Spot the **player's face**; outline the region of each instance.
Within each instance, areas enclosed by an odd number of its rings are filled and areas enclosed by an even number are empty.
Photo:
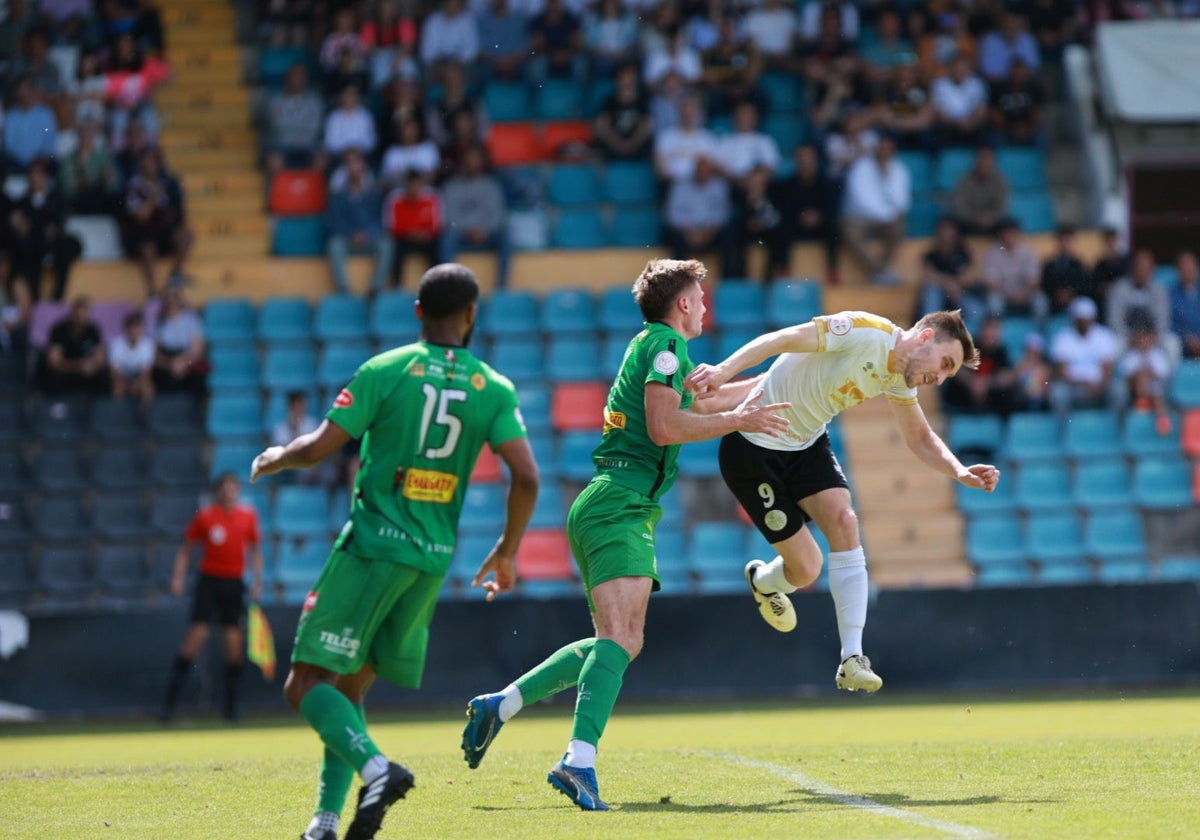
[[[698,282],[682,295],[687,302],[688,308],[685,316],[683,336],[689,340],[702,334],[703,326],[703,317],[706,310],[703,287]]]
[[[924,385],[940,385],[948,378],[956,374],[963,364],[963,352],[961,344],[955,340],[936,342],[931,337],[914,352],[907,365],[905,372],[906,384],[910,387],[918,387]]]
[[[231,478],[223,481],[218,485],[216,494],[219,504],[227,507],[232,505],[237,501],[239,490],[239,482]]]

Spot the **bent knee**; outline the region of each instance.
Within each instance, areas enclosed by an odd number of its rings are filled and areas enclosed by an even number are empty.
[[[627,631],[612,635],[609,639],[619,645],[628,655],[631,661],[639,655],[643,647],[644,639],[644,634],[640,631]]]

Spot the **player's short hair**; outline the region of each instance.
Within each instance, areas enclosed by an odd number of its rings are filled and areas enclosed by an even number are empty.
[[[656,259],[649,261],[633,285],[632,292],[645,320],[651,322],[663,319],[681,293],[693,283],[703,282],[707,275],[707,269],[699,260]]]
[[[418,300],[425,316],[437,319],[457,314],[476,302],[479,296],[479,284],[473,272],[465,266],[457,263],[445,263],[434,266],[425,272],[420,281],[418,291]]]
[[[963,368],[976,369],[980,362],[980,354],[962,317],[961,310],[931,312],[922,317],[915,325],[915,329],[920,330],[927,328],[933,329],[935,341],[959,341],[963,351]]]

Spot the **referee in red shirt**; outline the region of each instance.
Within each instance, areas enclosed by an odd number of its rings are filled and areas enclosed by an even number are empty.
[[[226,660],[223,715],[229,721],[237,720],[237,685],[244,657],[244,620],[246,611],[244,575],[247,549],[252,551],[253,584],[250,591],[251,599],[256,602],[261,594],[264,567],[257,513],[253,507],[239,502],[240,482],[233,472],[220,475],[215,486],[214,502],[198,511],[184,533],[185,540],[177,554],[170,588],[173,595],[182,596],[192,550],[199,545],[203,550],[188,629],[173,665],[160,719],[165,722],[173,717],[179,694],[189,674],[195,657],[206,643],[212,622],[220,623]]]

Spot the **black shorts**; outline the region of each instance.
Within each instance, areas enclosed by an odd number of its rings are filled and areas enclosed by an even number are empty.
[[[191,622],[209,624],[216,622],[223,627],[236,627],[241,626],[245,611],[245,582],[239,578],[223,578],[206,575],[199,575],[194,594]]]
[[[751,442],[738,432],[732,432],[722,439],[719,451],[719,466],[725,482],[761,533],[772,544],[785,540],[799,531],[811,519],[799,506],[800,501],[821,491],[833,488],[848,488],[846,477],[832,449],[828,434],[824,434],[809,447],[799,451],[767,449]]]

